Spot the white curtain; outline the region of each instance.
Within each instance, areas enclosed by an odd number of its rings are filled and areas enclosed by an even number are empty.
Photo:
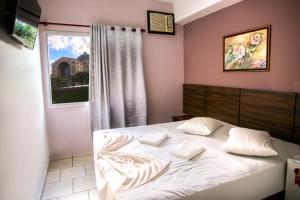
[[[131,126],[145,125],[147,121],[147,112],[145,86],[144,79],[142,55],[142,38],[141,29],[137,28],[134,33],[131,28],[127,27],[125,31],[122,31],[121,27],[116,27],[112,31],[110,26],[100,25],[92,25],[91,30],[90,85],[90,94],[91,124],[92,131],[100,129],[117,128]]]

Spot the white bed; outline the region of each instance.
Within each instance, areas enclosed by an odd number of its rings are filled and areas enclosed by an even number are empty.
[[[263,199],[284,189],[286,165],[286,159],[300,152],[300,146],[273,138],[273,144],[279,155],[274,157],[264,158],[259,157],[239,156],[227,153],[220,146],[227,140],[229,131],[232,126],[226,123],[210,136],[200,136],[187,134],[180,130],[175,129],[181,122],[172,122],[163,124],[98,131],[94,131],[94,149],[98,149],[98,145],[100,136],[104,132],[111,132],[108,134],[123,133],[127,133],[131,134],[137,138],[146,134],[153,134],[163,131],[169,133],[169,138],[158,147],[154,147],[142,144],[137,141],[133,141],[117,151],[127,153],[150,156],[162,160],[171,161],[169,168],[160,176],[153,180],[136,188],[115,194],[117,200],[144,200],[153,199],[157,200],[166,199],[170,200],[175,199],[185,199],[189,200],[204,199],[250,199]],[[201,144],[206,150],[191,161],[184,161],[173,156],[168,152],[183,140],[195,142]],[[97,170],[97,163],[95,160],[95,170]],[[100,181],[99,177],[96,176],[96,181]]]

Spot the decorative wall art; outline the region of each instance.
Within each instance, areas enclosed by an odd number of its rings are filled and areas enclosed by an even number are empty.
[[[269,71],[270,67],[270,43],[271,25],[261,27],[229,35],[223,37],[223,53],[224,59],[223,71]]]

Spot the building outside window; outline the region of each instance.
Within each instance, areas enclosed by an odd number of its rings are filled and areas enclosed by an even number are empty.
[[[51,104],[73,103],[82,102],[88,102],[89,78],[89,62],[90,40],[88,34],[72,33],[48,33],[47,36],[48,56],[49,70],[50,92],[51,100]]]

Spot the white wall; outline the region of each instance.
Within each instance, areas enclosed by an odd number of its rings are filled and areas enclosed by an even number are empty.
[[[0,200],[38,200],[40,196],[45,179],[48,163],[48,151],[46,130],[42,88],[40,58],[38,44],[34,51],[21,47],[14,41],[2,30],[0,30],[0,159]]]

